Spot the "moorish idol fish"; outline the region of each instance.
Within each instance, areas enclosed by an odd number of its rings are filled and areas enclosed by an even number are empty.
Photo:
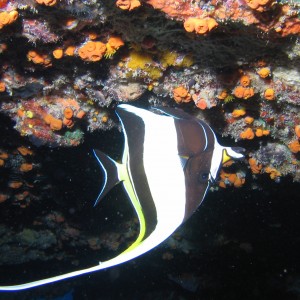
[[[31,288],[115,266],[135,258],[154,248],[170,236],[183,222],[189,218],[202,202],[211,182],[215,180],[219,169],[221,165],[232,158],[239,159],[243,157],[241,148],[224,147],[219,144],[213,131],[206,123],[178,109],[168,108],[155,108],[151,111],[124,104],[117,106],[116,112],[120,120],[125,138],[125,144],[121,164],[98,150],[94,151],[96,157],[103,170],[104,176],[104,185],[97,199],[95,205],[108,193],[110,189],[121,181],[138,217],[140,227],[137,239],[123,252],[117,256],[107,261],[101,262],[96,266],[45,279],[23,284],[10,286],[0,286],[0,290],[9,290],[13,291]]]

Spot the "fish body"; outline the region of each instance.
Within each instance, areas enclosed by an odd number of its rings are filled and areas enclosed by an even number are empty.
[[[97,199],[95,205],[117,184],[122,182],[139,220],[140,228],[137,240],[118,256],[93,267],[53,277],[15,286],[0,286],[0,290],[20,290],[34,287],[115,266],[135,258],[149,251],[167,239],[183,222],[189,218],[202,202],[209,186],[209,182],[215,180],[221,164],[231,158],[242,159],[241,149],[236,148],[224,147],[219,144],[213,131],[206,123],[178,109],[166,108],[155,108],[153,112],[125,104],[117,106],[116,112],[121,122],[125,140],[124,150],[121,163],[118,163],[100,151],[93,151],[104,173],[104,185]]]

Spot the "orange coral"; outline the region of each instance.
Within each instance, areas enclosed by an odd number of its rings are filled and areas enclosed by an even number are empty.
[[[53,118],[50,124],[50,128],[53,130],[57,131],[62,129],[62,120],[54,118]]]
[[[196,102],[196,106],[201,109],[203,110],[207,108],[207,103],[205,99],[202,98],[200,99]]]
[[[17,112],[18,117],[23,118],[25,116],[25,112],[24,109],[18,109]]]
[[[228,92],[226,90],[222,90],[217,97],[219,100],[223,100],[228,96]]]
[[[20,188],[23,184],[21,181],[17,181],[11,180],[13,181],[9,181],[8,186],[11,188],[16,189]]]
[[[266,89],[264,93],[264,97],[265,99],[270,101],[275,99],[275,93],[274,89],[270,88]]]
[[[2,203],[6,201],[9,197],[9,195],[2,193],[0,193],[0,203]]]
[[[250,125],[251,124],[254,122],[254,118],[252,117],[248,116],[246,117],[245,117],[244,121],[245,123]]]
[[[85,116],[85,112],[83,110],[79,110],[76,115],[77,118],[81,119]]]
[[[90,32],[89,31],[88,36],[90,40],[94,40],[98,38],[100,36],[95,32]]]
[[[276,179],[276,178],[281,176],[281,173],[279,171],[272,167],[266,167],[265,170],[265,172],[269,174],[271,179]]]
[[[247,99],[253,97],[254,95],[254,89],[252,88],[246,88],[244,92],[243,99]]]
[[[50,124],[52,119],[53,119],[53,116],[49,114],[46,114],[43,119],[44,119],[45,123],[49,125]]]
[[[70,30],[76,28],[76,27],[78,24],[78,20],[76,18],[70,17],[69,18],[68,17],[64,23],[64,26],[68,29]]]
[[[6,86],[5,83],[0,81],[0,92],[4,92],[6,90]]]
[[[48,67],[52,65],[51,63],[51,59],[49,58],[47,54],[43,53],[38,53],[38,52],[34,50],[30,50],[27,55],[28,60],[31,61],[36,64],[46,66],[44,67]]]
[[[247,129],[240,134],[240,138],[245,139],[249,139],[249,140],[254,138],[255,135],[252,129],[248,127]]]
[[[281,31],[281,35],[284,37],[288,35],[295,35],[300,33],[300,21],[298,17],[297,17],[289,19],[285,22],[284,26]]]
[[[300,125],[296,125],[294,131],[295,129],[295,133],[298,138],[300,138]]]
[[[66,107],[64,111],[64,117],[67,119],[71,119],[73,116],[73,111],[71,107]]]
[[[226,188],[226,185],[224,181],[220,181],[219,183],[219,187],[224,188]]]
[[[256,0],[245,0],[246,4],[251,8],[253,9],[257,9],[259,6],[258,1]]]
[[[244,93],[245,89],[243,86],[238,86],[234,89],[234,93],[233,91],[235,97],[239,98],[243,98]]]
[[[289,148],[292,153],[298,153],[300,150],[300,144],[298,140],[293,140],[295,141],[290,142],[288,145]]]
[[[246,3],[250,8],[259,12],[263,12],[269,6],[270,6],[273,1],[274,0],[245,0]]]
[[[212,18],[202,18],[204,19],[191,17],[184,22],[184,27],[187,32],[191,32],[195,31],[198,34],[205,34],[209,32],[218,26],[218,23]]]
[[[140,6],[141,6],[141,4],[139,0],[117,0],[116,2],[116,6],[123,10],[128,10],[130,11]]]
[[[5,43],[0,43],[0,53],[2,53],[7,50],[7,44]]]
[[[262,129],[258,128],[257,130],[256,128],[255,134],[258,138],[259,137],[263,136],[263,132]]]
[[[284,4],[283,1],[269,0],[249,0],[237,1],[239,0],[230,1],[230,5],[227,1],[217,0],[209,1],[209,5],[197,5],[197,1],[188,0],[184,1],[168,0],[146,0],[145,2],[155,8],[160,10],[166,14],[173,20],[186,20],[189,18],[202,18],[206,16],[214,17],[218,20],[229,21],[241,22],[247,24],[251,24],[267,32],[277,28],[281,28],[281,32],[283,36],[290,34],[299,34],[300,30],[300,21],[298,17],[297,5],[288,4]],[[276,10],[277,14],[277,18],[272,18],[273,14]],[[265,18],[267,14],[271,19],[266,22]],[[206,0],[202,3],[208,3]]]
[[[15,195],[15,199],[18,201],[23,201],[29,194],[29,192],[28,191],[24,191],[24,192],[19,193]]]
[[[115,54],[115,53],[120,47],[124,45],[124,41],[119,37],[114,36],[110,37],[106,45],[106,48],[105,57],[108,58]]]
[[[243,75],[240,79],[240,83],[243,87],[247,87],[249,86],[251,81],[249,76],[247,75]]]
[[[245,178],[244,178],[237,176],[237,177],[233,184],[235,188],[240,188],[245,182]]]
[[[0,152],[0,159],[3,159],[4,160],[8,158],[8,154],[5,152]]]
[[[74,110],[78,110],[80,109],[80,105],[79,104],[75,99],[71,98],[56,98],[55,101],[60,104],[63,108],[70,107]]]
[[[227,184],[228,185],[232,185],[237,188],[241,187],[245,182],[245,178],[239,174],[233,173],[227,173],[223,170],[221,170],[220,174],[221,180],[219,184],[219,186],[225,188]]]
[[[221,180],[225,182],[225,183],[227,182],[233,184],[237,177],[235,173],[227,173],[223,170],[221,170],[220,175]]]
[[[108,121],[108,116],[107,115],[103,115],[101,119],[102,122],[105,123]]]
[[[255,65],[259,67],[264,67],[268,64],[267,63],[264,59],[259,59],[261,60],[256,61]]]
[[[61,59],[63,56],[63,49],[59,48],[58,48],[54,50],[53,53],[54,58],[59,59]]]
[[[58,2],[55,0],[35,0],[38,4],[42,4],[48,6],[53,6]]]
[[[179,86],[173,90],[173,96],[174,100],[178,103],[185,102],[190,102],[191,100],[191,96],[187,89],[182,86]]]
[[[63,125],[67,126],[68,128],[72,128],[74,125],[74,123],[72,119],[68,119],[64,117],[62,123],[63,121]]]
[[[257,162],[254,158],[250,158],[249,160],[249,164],[252,172],[253,174],[257,174],[261,173],[262,167],[262,165],[257,163]]]
[[[122,46],[124,46],[124,41],[119,37],[115,36],[111,36],[108,41],[107,43],[112,47],[112,48],[117,50],[118,49]]]
[[[64,117],[62,123],[63,121],[63,125],[67,126],[68,128],[72,128],[74,124],[73,120],[72,120],[74,113],[71,107],[66,107],[64,111]]]
[[[234,109],[232,113],[232,116],[235,118],[237,118],[241,116],[244,116],[246,113],[245,109],[241,108],[242,109]]]
[[[222,164],[223,167],[228,167],[232,165],[233,165],[234,161],[232,160],[228,160],[227,162],[223,163]]]
[[[44,120],[46,124],[50,125],[50,128],[53,130],[61,130],[62,126],[63,125],[62,120],[54,118],[52,115],[48,114],[44,116]]]
[[[18,147],[17,149],[22,156],[33,155],[33,151],[26,147],[22,146]]]
[[[106,50],[106,45],[103,43],[98,41],[96,42],[92,41],[88,41],[87,43],[80,48],[79,47],[78,53],[82,60],[83,59],[85,61],[89,61],[93,62],[101,60]]]
[[[227,178],[229,182],[233,184],[235,181],[237,177],[238,176],[234,173],[227,173],[225,177]]]
[[[240,98],[241,100],[241,98],[246,99],[250,98],[254,96],[254,89],[250,87],[251,88],[247,88],[242,86],[237,86],[234,90],[234,95],[236,98]]]
[[[270,131],[268,130],[263,129],[259,128],[257,129],[256,130],[255,134],[257,137],[261,137],[264,136],[269,135]]]
[[[263,135],[266,136],[270,134],[270,130],[268,130],[264,129],[263,131]]]
[[[73,56],[75,52],[75,48],[76,50],[75,46],[68,46],[64,52],[65,55],[69,56]]]
[[[262,68],[261,68],[257,71],[258,75],[262,78],[266,78],[269,77],[271,73],[270,68],[266,67]]]
[[[23,172],[28,172],[32,170],[33,168],[33,167],[32,163],[22,163],[20,167],[20,171]]]
[[[0,0],[0,8],[3,8],[7,5],[8,1],[9,0]]]
[[[5,12],[0,12],[0,29],[1,29],[5,26],[11,24],[17,20],[18,16],[18,12],[15,10],[9,12],[3,11]]]

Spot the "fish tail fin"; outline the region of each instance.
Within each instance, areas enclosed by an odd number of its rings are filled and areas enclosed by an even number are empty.
[[[98,161],[101,167],[103,173],[104,179],[104,183],[102,188],[95,202],[94,206],[96,206],[99,202],[113,187],[123,180],[122,171],[124,166],[122,164],[118,163],[111,158],[109,156],[98,150],[93,150],[94,154]]]

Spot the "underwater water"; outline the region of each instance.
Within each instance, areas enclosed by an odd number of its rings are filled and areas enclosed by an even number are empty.
[[[117,256],[134,243],[139,235],[139,221],[122,185],[117,185],[95,206],[93,206],[106,179],[92,150],[97,148],[117,161],[121,160],[124,142],[120,121],[115,113],[117,105],[129,103],[137,107],[179,108],[190,115],[178,118],[170,136],[178,138],[175,151],[159,135],[153,134],[151,140],[163,141],[166,149],[174,154],[179,176],[184,176],[189,159],[196,155],[204,169],[186,179],[198,191],[204,191],[208,180],[217,168],[207,168],[213,155],[205,159],[195,149],[210,149],[213,135],[205,124],[197,121],[196,131],[177,131],[180,121],[189,122],[191,115],[210,125],[222,146],[245,148],[245,158],[222,164],[219,174],[198,210],[163,243],[139,257],[109,269],[18,292],[0,292],[0,300],[83,300],[88,299],[173,300],[197,299],[201,300],[300,299],[300,114],[300,0],[83,0],[0,0],[0,286],[17,285],[92,267]],[[193,151],[182,154],[178,140],[185,146],[187,140]],[[156,214],[157,207],[150,203],[145,219]],[[174,210],[176,222],[182,214],[183,201],[179,202],[182,211]],[[143,147],[132,138],[137,153]],[[216,147],[214,153],[223,161],[220,148]],[[130,123],[126,123],[143,125],[141,120]],[[158,170],[173,170],[173,166]]]
[[[167,240],[158,247],[136,259],[110,269],[93,273],[25,291],[0,293],[0,299],[203,299],[300,299],[300,289],[299,252],[300,248],[299,223],[300,208],[299,199],[300,185],[294,183],[288,178],[284,178],[278,183],[262,178],[260,184],[261,188],[250,190],[246,185],[239,189],[226,189],[208,193],[204,202],[193,216],[184,224]],[[35,150],[42,165],[40,172],[44,174],[42,184],[52,185],[47,191],[48,197],[43,194],[41,185],[31,192],[40,198],[34,200],[24,209],[4,203],[1,208],[1,225],[6,223],[12,236],[17,231],[19,247],[1,230],[1,248],[2,264],[0,268],[1,284],[10,283],[27,282],[94,265],[100,260],[105,260],[120,253],[134,237],[137,231],[137,224],[130,204],[122,187],[118,185],[97,207],[93,208],[93,203],[97,196],[103,180],[98,164],[92,153],[92,148],[98,148],[118,159],[122,153],[123,135],[117,130],[105,133],[87,134],[85,142],[77,148],[61,149],[40,148]],[[2,120],[2,128],[6,128],[2,142],[13,148],[17,142],[7,120]],[[29,236],[29,230],[48,230],[48,239],[51,234],[56,235],[56,240],[52,243],[43,236]],[[48,215],[55,212],[58,219],[54,222]],[[37,242],[38,238],[43,239],[44,248]],[[2,172],[2,178],[9,175]],[[64,220],[58,220],[62,214]],[[24,235],[20,239],[20,231]],[[100,242],[96,237],[105,241]],[[8,258],[14,258],[15,262]]]

